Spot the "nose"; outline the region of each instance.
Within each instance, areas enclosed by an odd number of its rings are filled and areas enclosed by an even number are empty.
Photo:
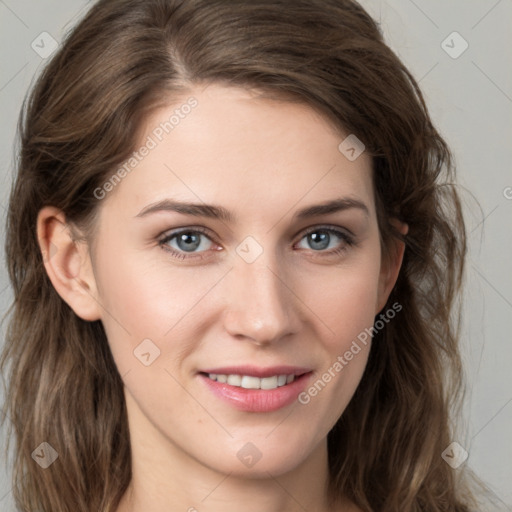
[[[224,316],[224,326],[227,332],[236,338],[249,340],[258,345],[266,345],[271,344],[291,334],[298,332],[300,319],[297,309],[297,301],[286,273],[277,264],[276,260],[269,255],[269,251],[264,251],[255,262],[249,263],[236,256],[233,270],[229,273],[225,291],[227,299],[227,306]]]

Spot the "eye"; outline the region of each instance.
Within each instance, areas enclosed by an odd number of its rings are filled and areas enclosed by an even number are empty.
[[[337,229],[325,227],[317,227],[310,230],[304,234],[301,240],[305,240],[311,250],[312,249],[316,252],[324,252],[328,254],[336,254],[345,250],[350,246],[355,244],[354,238],[345,232]],[[308,249],[308,247],[299,247],[302,248]],[[327,252],[326,249],[332,249]]]
[[[205,253],[211,250],[220,250],[210,236],[208,231],[200,227],[188,228],[174,231],[165,235],[158,243],[163,249],[167,251],[174,257],[181,260],[190,259],[202,259],[206,257]],[[354,237],[341,230],[330,227],[316,227],[306,232],[302,237],[298,245],[299,249],[305,249],[328,256],[342,253],[355,243]],[[300,247],[300,243],[304,240],[310,247]]]
[[[159,245],[165,250],[169,251],[174,256],[180,259],[184,259],[192,257],[203,257],[199,254],[195,254],[205,252],[212,248],[214,245],[213,241],[211,240],[206,231],[200,228],[187,228],[181,230],[172,232],[167,234],[159,241]]]

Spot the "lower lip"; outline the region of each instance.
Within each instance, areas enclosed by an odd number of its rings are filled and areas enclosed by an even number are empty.
[[[247,389],[212,380],[207,376],[203,374],[199,374],[211,392],[221,399],[227,402],[239,410],[246,412],[270,412],[278,410],[289,405],[295,401],[300,393],[304,390],[311,373],[310,372],[297,377],[292,383],[270,390]]]

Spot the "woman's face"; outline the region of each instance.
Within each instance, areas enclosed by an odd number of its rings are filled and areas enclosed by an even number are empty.
[[[381,250],[373,195],[370,157],[364,152],[359,156],[340,144],[345,139],[308,106],[259,98],[244,90],[213,85],[185,96],[182,101],[152,113],[138,147],[145,146],[125,168],[125,177],[109,189],[101,203],[92,261],[98,302],[113,356],[124,382],[132,442],[162,455],[179,457],[182,465],[192,461],[226,474],[281,475],[316,455],[327,435],[348,404],[363,374],[371,343],[359,341],[385,303],[390,288],[389,273],[381,265]],[[207,374],[221,375],[213,381]]]

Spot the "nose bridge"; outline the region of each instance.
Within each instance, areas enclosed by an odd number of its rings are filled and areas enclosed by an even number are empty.
[[[286,279],[274,251],[269,248],[264,249],[258,249],[252,240],[241,242],[235,256],[233,272],[230,272],[229,288],[227,292],[228,308],[225,318],[225,327],[230,334],[249,338],[259,343],[268,343],[275,341],[296,329],[296,317],[293,311],[293,295],[285,284]]]

